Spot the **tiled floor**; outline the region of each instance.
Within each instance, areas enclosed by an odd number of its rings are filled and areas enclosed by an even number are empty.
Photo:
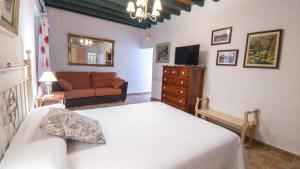
[[[250,169],[300,169],[300,157],[295,155],[278,150],[268,146],[263,145],[260,143],[255,143],[255,142],[251,144],[246,144],[246,149],[248,156],[248,157],[250,164]],[[146,93],[148,94],[142,94],[128,95],[126,101],[124,102],[111,103],[107,104],[103,104],[84,106],[77,107],[71,108],[72,110],[89,109],[104,107],[119,106],[117,105],[131,104],[138,103],[147,102],[151,101],[150,96],[150,94]]]
[[[151,101],[151,94],[149,93],[145,93],[141,94],[131,94],[127,95],[127,97],[125,102],[119,101],[121,102],[109,103],[104,104],[88,105],[85,106],[71,107],[67,109],[71,110],[76,110],[91,109],[107,107],[117,106],[122,105],[131,104],[147,102]]]
[[[250,145],[246,145],[246,149],[248,156],[248,157],[250,164],[250,169],[300,169],[300,157],[289,153],[274,149],[274,148],[267,146],[263,145],[260,143],[253,143]]]

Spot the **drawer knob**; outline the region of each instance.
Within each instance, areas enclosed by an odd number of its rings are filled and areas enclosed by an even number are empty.
[[[182,103],[182,100],[179,100],[180,103]]]
[[[168,71],[165,70],[164,72],[166,73]]]
[[[175,72],[176,71],[171,72],[174,74]]]
[[[165,89],[165,86],[162,88]]]
[[[182,72],[182,74],[185,74],[185,72]]]
[[[181,81],[181,85],[182,84],[185,82]]]
[[[166,78],[164,78],[164,81],[166,81]]]
[[[183,93],[183,91],[180,91],[180,93]]]
[[[165,97],[165,95],[162,96]]]

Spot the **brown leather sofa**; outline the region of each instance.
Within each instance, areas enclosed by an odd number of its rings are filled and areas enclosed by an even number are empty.
[[[115,72],[57,72],[56,75],[58,82],[53,84],[52,91],[57,92],[59,91],[64,93],[66,101],[65,104],[67,107],[72,106],[77,106],[90,104],[107,103],[111,102],[120,101],[120,100],[125,101],[126,99],[128,82],[126,82],[122,79],[118,78]]]

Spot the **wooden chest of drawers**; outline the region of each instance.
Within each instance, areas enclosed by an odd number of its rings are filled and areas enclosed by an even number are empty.
[[[162,89],[161,100],[165,103],[174,107],[182,110],[189,113],[194,114],[196,101],[196,97],[202,98],[203,86],[205,68],[201,67],[193,66],[164,66],[163,68]]]

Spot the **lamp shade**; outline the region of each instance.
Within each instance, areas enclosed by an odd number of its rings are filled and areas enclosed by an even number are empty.
[[[128,12],[133,13],[135,12],[135,7],[133,2],[129,1],[128,3],[127,10]]]
[[[143,17],[143,12],[142,8],[138,7],[140,8],[137,8],[135,16],[136,15],[138,17]]]
[[[153,7],[152,15],[155,16],[159,16],[160,14],[159,10],[155,10]]]
[[[57,79],[53,73],[49,71],[45,71],[42,75],[39,80],[41,82],[53,82],[57,81]]]
[[[146,4],[145,0],[137,0],[136,3],[137,7],[142,7],[140,6],[144,7]]]
[[[156,0],[154,1],[153,10],[162,10],[162,8],[160,0]]]

